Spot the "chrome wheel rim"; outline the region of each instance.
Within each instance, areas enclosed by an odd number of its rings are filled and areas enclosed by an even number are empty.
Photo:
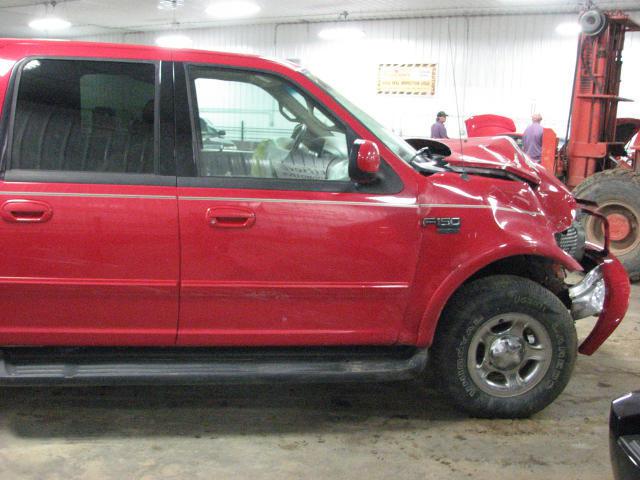
[[[534,388],[546,375],[552,360],[552,342],[546,329],[536,318],[520,313],[508,313],[493,317],[479,327],[471,339],[467,356],[467,365],[471,378],[478,388],[492,396],[505,397],[512,397],[520,395]]]

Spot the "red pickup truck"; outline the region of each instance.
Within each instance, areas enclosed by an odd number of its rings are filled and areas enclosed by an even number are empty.
[[[596,206],[578,201],[541,166],[532,164],[510,139],[502,137],[444,143],[426,140],[417,151],[303,68],[254,56],[134,46],[26,40],[0,40],[0,218],[0,347],[0,385],[154,383],[385,381],[419,377],[428,365],[456,405],[477,416],[525,417],[547,406],[566,387],[578,352],[592,354],[619,324],[628,306],[629,285],[626,273],[607,247],[588,244],[575,218],[579,210],[598,216]],[[578,350],[574,319],[598,315],[594,329]],[[564,280],[566,272],[586,272],[573,286]]]

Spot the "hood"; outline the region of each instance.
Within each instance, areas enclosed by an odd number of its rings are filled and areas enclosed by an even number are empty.
[[[486,114],[469,117],[465,122],[468,138],[502,135],[516,132],[516,127],[514,121],[507,117],[491,114]]]
[[[461,167],[470,175],[492,176],[491,171],[501,171],[498,176],[526,182],[527,187],[513,182],[514,187],[502,187],[490,189],[496,205],[540,211],[556,233],[568,229],[577,214],[577,204],[571,192],[553,175],[548,172],[545,167],[531,161],[510,137],[501,136],[466,139],[440,139],[412,138],[406,140],[416,149],[428,147],[432,153],[432,157],[442,156],[442,166],[434,161],[434,172],[447,172],[443,165],[458,167],[456,171],[461,172]],[[468,193],[463,193],[462,204],[468,197]],[[466,187],[462,187],[453,191],[464,192]]]
[[[446,158],[447,162],[454,165],[468,168],[470,170],[474,168],[486,170],[492,169],[505,171],[531,185],[530,194],[535,196],[548,221],[556,231],[560,232],[569,227],[577,212],[577,205],[575,199],[567,187],[543,166],[531,161],[510,137],[499,136],[497,137],[486,137],[463,140],[454,140],[448,139],[443,141],[452,151],[452,155]],[[519,200],[514,198],[509,201]]]
[[[539,185],[541,181],[540,172],[541,167],[530,160],[511,138],[503,136],[484,137],[465,139],[443,139],[439,141],[449,147],[453,154],[446,159],[448,163],[462,167],[493,169],[503,170],[516,176],[532,184]]]

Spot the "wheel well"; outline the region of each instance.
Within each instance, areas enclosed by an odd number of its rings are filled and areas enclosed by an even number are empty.
[[[502,259],[492,263],[484,267],[464,282],[464,285],[478,279],[494,275],[499,275],[503,274],[520,276],[529,279],[538,283],[552,292],[568,307],[570,306],[570,299],[568,293],[568,288],[564,282],[565,276],[564,268],[559,264],[547,258],[543,257],[528,255],[520,255]]]

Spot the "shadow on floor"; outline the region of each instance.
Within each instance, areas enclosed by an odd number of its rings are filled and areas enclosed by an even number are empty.
[[[58,438],[75,439],[109,437],[216,436],[253,434],[349,432],[364,425],[390,429],[416,428],[417,424],[428,429],[431,422],[455,422],[468,418],[455,410],[441,394],[416,382],[379,384],[313,385],[207,386],[190,387],[168,386],[157,387],[3,388],[0,401],[1,425],[20,438]]]

